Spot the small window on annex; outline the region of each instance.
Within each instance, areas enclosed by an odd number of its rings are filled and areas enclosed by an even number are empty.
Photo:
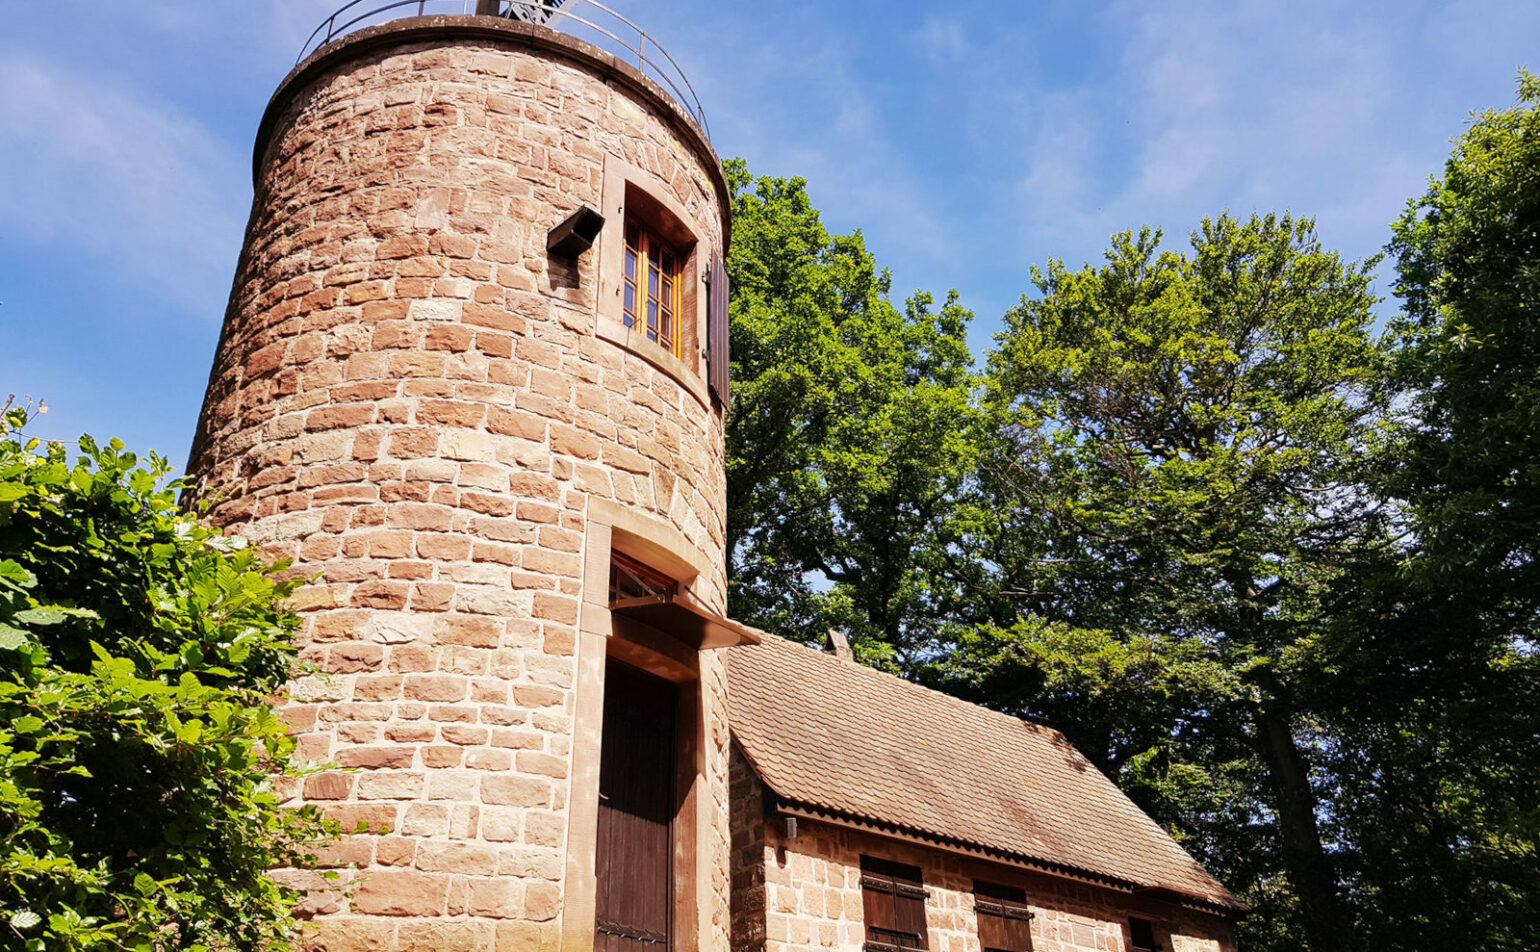
[[[893,952],[928,948],[925,902],[927,897],[920,868],[862,855],[861,862],[864,917],[866,932],[865,952]]]
[[[1027,906],[1024,890],[980,881],[975,881],[975,908],[980,944],[984,952],[1028,952],[1032,949],[1030,924],[1033,917]]]
[[[1155,940],[1155,934],[1152,922],[1146,918],[1130,917],[1128,921],[1129,927],[1131,952],[1154,952],[1158,947]]]

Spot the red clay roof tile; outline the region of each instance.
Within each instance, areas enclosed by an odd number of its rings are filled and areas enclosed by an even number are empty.
[[[1007,716],[780,638],[765,635],[763,645],[728,648],[730,722],[733,733],[769,788],[781,798],[854,818],[1160,890],[1172,890],[1220,906],[1240,908],[1238,900],[1074,748],[1060,732]]]

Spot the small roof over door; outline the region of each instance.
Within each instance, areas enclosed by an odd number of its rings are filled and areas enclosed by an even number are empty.
[[[646,595],[623,596],[610,603],[612,612],[641,622],[690,644],[698,650],[705,650],[742,645],[755,645],[761,643],[761,637],[756,631],[715,612],[700,602],[686,589]]]

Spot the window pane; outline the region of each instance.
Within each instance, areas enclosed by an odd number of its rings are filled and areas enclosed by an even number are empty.
[[[677,582],[657,571],[618,552],[613,552],[612,557],[610,585],[610,602],[627,598],[661,596],[674,596],[678,590]]]
[[[648,337],[677,355],[683,334],[680,302],[683,290],[680,274],[686,263],[672,248],[638,222],[633,220],[625,223],[623,318],[627,327],[645,327]]]

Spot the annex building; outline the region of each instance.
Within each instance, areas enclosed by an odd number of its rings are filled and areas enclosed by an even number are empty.
[[[933,949],[942,952],[1228,952],[1237,901],[1055,732],[973,706],[855,664],[839,644],[823,653],[735,623],[727,616],[723,421],[729,403],[727,250],[731,239],[731,197],[695,91],[653,38],[598,3],[355,0],[322,24],[272,98],[256,136],[253,207],[189,464],[211,518],[315,580],[296,595],[308,664],[279,704],[305,758],[327,766],[287,792],[295,803],[315,803],[351,831],[309,868],[274,873],[308,891],[306,944],[319,952],[866,950]]]

